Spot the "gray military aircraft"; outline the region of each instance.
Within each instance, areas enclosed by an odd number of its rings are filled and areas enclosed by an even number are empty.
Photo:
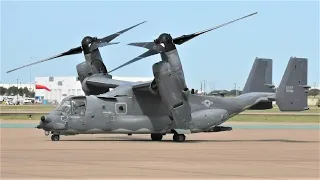
[[[281,111],[302,111],[307,109],[307,98],[306,93],[308,88],[307,83],[307,59],[299,58],[292,58],[289,62],[277,92],[272,91],[273,86],[270,80],[270,60],[264,61],[265,71],[252,70],[244,89],[246,93],[236,97],[224,97],[202,96],[191,93],[186,84],[181,62],[175,45],[180,45],[197,36],[255,14],[249,15],[209,29],[195,33],[174,38],[170,34],[162,33],[154,42],[134,43],[129,44],[149,49],[147,52],[117,68],[107,73],[94,73],[84,79],[82,84],[84,89],[98,88],[102,90],[115,88],[111,91],[97,95],[75,96],[66,97],[51,113],[41,117],[40,124],[36,127],[44,130],[46,135],[52,134],[52,141],[60,141],[60,135],[95,134],[119,133],[124,134],[151,134],[151,140],[160,141],[164,135],[172,133],[174,142],[185,142],[185,134],[204,132],[230,131],[231,127],[219,126],[232,117],[247,109],[269,109],[272,101],[276,101]],[[111,79],[109,73],[124,66],[148,56],[157,54],[160,53],[162,61],[154,64],[153,68],[154,80],[142,83],[123,81]],[[252,68],[259,69],[255,64]]]
[[[81,96],[70,96],[66,98],[51,112],[47,115],[41,117],[40,124],[36,127],[44,130],[46,135],[53,133],[51,137],[52,141],[58,141],[61,135],[94,134],[105,134],[109,133],[128,134],[151,134],[151,139],[155,141],[160,141],[165,134],[173,133],[173,140],[177,142],[181,142],[185,141],[185,135],[177,133],[177,125],[168,114],[167,108],[163,102],[159,92],[151,92],[151,82],[139,83],[128,82],[125,84],[119,85],[113,90],[107,93],[99,95]],[[307,89],[310,88],[307,84],[307,59],[301,58],[291,58],[286,69],[276,93],[272,87],[274,86],[270,83],[271,72],[267,70],[267,64],[270,64],[270,60],[258,59],[257,58],[244,88],[244,94],[236,97],[225,97],[205,96],[185,93],[191,108],[191,119],[189,123],[188,130],[192,133],[209,132],[230,131],[233,127],[225,127],[220,125],[236,115],[248,109],[268,109],[272,108],[272,101],[276,101],[281,111],[300,111],[307,110]],[[104,84],[110,84],[110,82]]]

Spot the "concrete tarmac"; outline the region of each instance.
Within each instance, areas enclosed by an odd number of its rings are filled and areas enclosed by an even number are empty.
[[[319,179],[319,134],[320,130],[278,129],[237,129],[229,132],[209,133],[203,133],[187,135],[187,140],[183,143],[173,143],[171,134],[164,136],[164,140],[160,142],[154,142],[150,140],[150,135],[91,135],[61,136],[58,142],[51,141],[50,136],[45,136],[43,131],[30,128],[1,128],[1,179],[15,178],[34,179],[68,178],[73,179],[85,178],[98,179],[117,179],[128,178],[151,179],[212,179],[216,178],[221,179],[306,179]]]

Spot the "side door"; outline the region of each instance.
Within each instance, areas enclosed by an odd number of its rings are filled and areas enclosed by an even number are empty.
[[[79,101],[72,100],[71,103],[71,107],[70,120],[71,120],[74,127],[76,129],[80,130],[84,128],[85,126],[85,114],[86,108],[85,110],[86,105],[84,101],[83,101],[79,103]]]

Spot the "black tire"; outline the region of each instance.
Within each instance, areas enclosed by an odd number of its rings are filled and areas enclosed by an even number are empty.
[[[151,134],[151,139],[154,141],[161,141],[163,137],[163,135],[161,134]]]
[[[52,135],[51,138],[52,141],[59,141],[60,137],[59,135]]]
[[[184,142],[186,138],[184,134],[174,134],[173,136],[173,140],[176,142]]]

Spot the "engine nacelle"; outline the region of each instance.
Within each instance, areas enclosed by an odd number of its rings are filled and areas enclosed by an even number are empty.
[[[77,65],[76,67],[79,79],[82,83],[84,79],[94,74],[105,73],[107,73],[107,71],[106,67],[103,62],[102,59],[100,52],[97,48],[96,50],[85,53],[85,62],[83,62]],[[84,38],[82,43],[86,45],[85,46],[84,48],[89,48],[86,43],[90,43],[92,40],[92,38],[91,37],[88,37]]]
[[[78,77],[81,82],[86,78],[94,74],[103,73],[107,73],[107,70],[104,64],[101,60],[96,59],[91,62],[86,61],[78,64],[76,67],[78,75]]]
[[[188,98],[187,93],[190,94],[187,88],[181,86],[181,83],[179,83],[179,79],[181,72],[178,70],[174,71],[173,72],[169,63],[164,61],[153,64],[153,72],[157,89],[161,97],[163,102],[166,106],[170,112],[169,116],[171,116],[175,122],[177,129],[189,129],[189,123],[191,120],[191,108],[188,102]]]
[[[82,83],[84,79],[92,75],[93,73],[92,69],[91,69],[90,65],[87,61],[83,61],[85,62],[79,63],[76,67],[78,76],[78,80]]]
[[[87,61],[81,63],[76,66],[77,71],[78,75],[78,78],[82,86],[82,90],[84,91],[86,95],[97,95],[105,93],[109,91],[109,88],[107,88],[95,87],[94,85],[90,85],[86,83],[86,79],[93,75],[94,74],[98,74],[100,73],[106,75],[106,71],[107,71],[102,61],[98,60],[95,60],[91,62],[91,63]],[[110,74],[108,78],[112,78],[112,76]]]

